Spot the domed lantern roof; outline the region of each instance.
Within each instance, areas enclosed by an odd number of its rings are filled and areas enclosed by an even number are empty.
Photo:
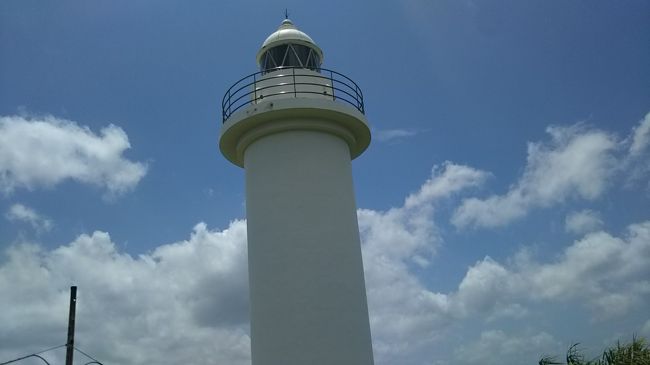
[[[305,33],[296,28],[291,20],[285,18],[277,30],[267,37],[257,55],[257,62],[263,72],[269,72],[273,69],[287,67],[297,67],[318,70],[322,64],[323,52],[313,40]]]

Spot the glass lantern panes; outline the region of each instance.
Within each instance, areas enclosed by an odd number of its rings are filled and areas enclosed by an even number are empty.
[[[317,52],[308,46],[297,44],[286,44],[274,47],[266,51],[262,57],[261,62],[261,68],[264,73],[271,72],[274,68],[291,67],[307,68],[313,70],[319,70],[321,62]]]

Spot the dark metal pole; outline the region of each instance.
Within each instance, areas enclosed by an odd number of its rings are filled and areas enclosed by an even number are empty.
[[[71,286],[70,299],[69,315],[68,332],[66,346],[66,365],[73,365],[74,341],[75,320],[76,304],[76,298],[77,286]]]

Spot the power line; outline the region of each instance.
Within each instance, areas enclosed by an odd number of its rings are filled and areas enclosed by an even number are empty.
[[[57,346],[38,352],[36,352],[35,355],[36,355],[46,352],[56,349],[66,346],[66,344],[61,345]],[[0,365],[2,365],[1,363]]]
[[[52,350],[53,350],[66,346],[66,344],[65,344],[53,347],[31,354],[24,356],[5,362],[0,363],[0,365],[3,365],[8,364],[22,360],[31,357],[37,357],[44,361],[45,363],[49,364],[45,359],[38,355]]]
[[[86,353],[77,347],[74,347],[74,351],[75,350],[79,352],[93,361],[92,363],[95,363],[103,365],[103,364],[96,359]],[[0,365],[2,365],[1,363]]]

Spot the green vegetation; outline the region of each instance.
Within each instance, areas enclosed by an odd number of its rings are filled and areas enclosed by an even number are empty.
[[[545,356],[539,361],[539,365],[597,365],[650,365],[650,348],[645,339],[641,337],[639,339],[635,336],[630,343],[621,344],[620,341],[617,345],[606,349],[599,358],[591,360],[585,360],[585,357],[578,348],[578,343],[572,345],[567,352],[565,363],[557,361],[557,357]]]

